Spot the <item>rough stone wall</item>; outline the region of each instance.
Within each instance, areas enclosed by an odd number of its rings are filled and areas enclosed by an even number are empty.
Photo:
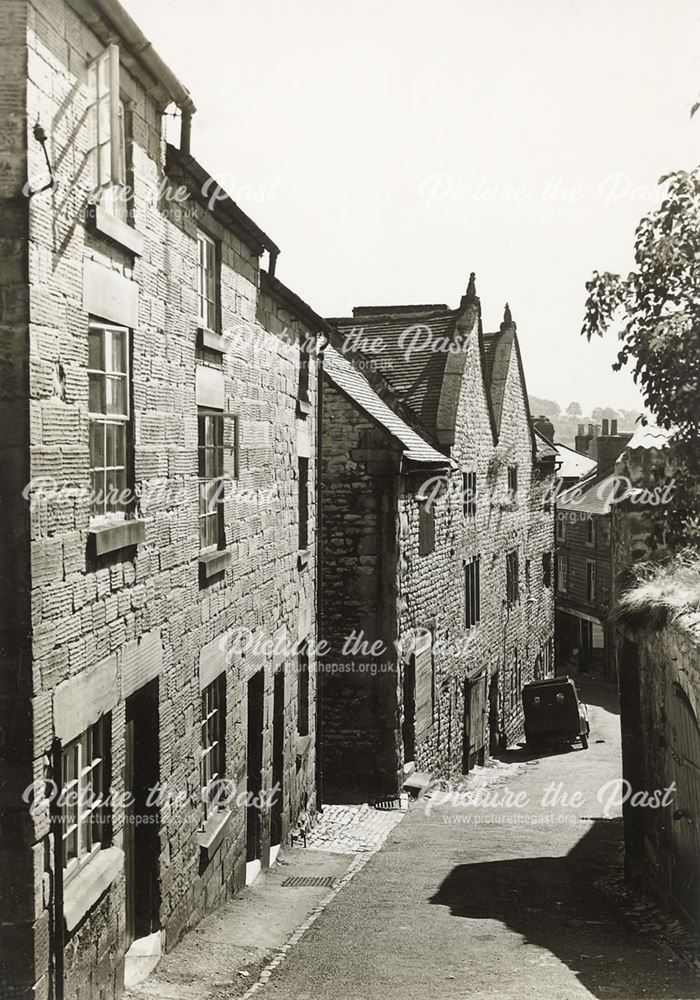
[[[27,61],[27,105],[17,87],[5,89],[17,150],[29,146],[29,176],[43,171],[42,150],[27,133],[38,118],[45,124],[58,185],[27,203],[15,194],[23,167],[19,156],[14,176],[4,175],[16,222],[15,273],[2,272],[2,321],[13,337],[17,374],[25,373],[31,398],[31,469],[18,467],[17,481],[44,478],[44,491],[33,490],[31,509],[31,580],[32,658],[24,662],[25,707],[32,693],[33,741],[26,730],[23,754],[31,753],[31,766],[17,772],[11,792],[17,802],[30,774],[42,780],[56,724],[57,692],[77,692],[95,664],[109,664],[110,680],[102,693],[111,710],[113,787],[117,797],[124,791],[125,695],[143,679],[158,675],[159,778],[166,790],[160,817],[160,918],[168,948],[201,915],[243,884],[245,867],[245,815],[238,805],[220,848],[202,872],[196,835],[203,822],[199,783],[202,648],[207,647],[227,676],[226,775],[246,792],[246,685],[254,670],[265,669],[263,786],[271,787],[273,669],[285,667],[285,755],[283,837],[306,805],[313,808],[314,752],[308,741],[301,747],[296,738],[296,657],[280,659],[269,648],[228,656],[220,638],[239,629],[253,630],[263,642],[279,635],[309,639],[311,675],[315,672],[314,578],[315,366],[310,373],[311,415],[296,416],[300,327],[277,302],[259,300],[257,255],[214,219],[205,220],[221,239],[221,322],[228,346],[222,362],[227,409],[238,414],[240,431],[239,479],[228,484],[224,507],[225,537],[233,560],[221,579],[200,585],[197,466],[195,231],[199,210],[192,199],[178,207],[153,196],[164,179],[160,113],[153,100],[122,65],[121,86],[128,93],[134,181],[133,225],[145,238],[144,253],[135,257],[85,226],[85,64],[103,48],[66,3],[3,4],[2,36],[14,46],[7,67]],[[87,312],[83,300],[83,276],[87,261],[139,285],[138,323],[132,332],[133,461],[146,539],[136,547],[96,558],[89,553],[89,457]],[[53,904],[47,803],[34,818],[16,816],[18,852],[3,855],[1,869],[19,873],[12,890],[11,971],[4,970],[3,996],[47,996],[49,961],[49,915]],[[120,988],[125,945],[124,876],[119,875],[66,942],[66,997],[115,997]],[[302,423],[310,440],[309,552],[303,566],[298,558],[297,447]],[[124,846],[124,814],[118,807],[113,814],[113,846]],[[28,344],[20,272],[24,255],[23,283],[30,282]],[[264,815],[263,865],[269,848],[269,809]],[[71,488],[51,497],[47,479]],[[29,211],[29,242],[23,239],[22,216]],[[21,45],[25,13],[27,46]],[[26,447],[19,460],[29,465]]]
[[[322,557],[322,588],[323,644],[328,644],[322,663],[323,707],[323,788],[325,801],[377,798],[396,792],[399,760],[396,653],[396,484],[399,450],[384,433],[326,378],[323,395],[322,493],[323,499]],[[346,642],[354,634],[364,648]]]
[[[620,645],[621,715],[624,779],[629,782],[629,794],[624,806],[627,875],[641,882],[695,924],[700,918],[700,837],[697,820],[700,810],[697,774],[700,763],[700,634],[696,615],[684,615],[660,628],[651,611],[647,624],[623,625],[619,633]],[[632,796],[669,789],[669,794],[654,805],[644,805],[641,796],[635,804]]]
[[[41,861],[32,853],[33,825],[21,800],[21,792],[33,779],[32,723],[35,712],[31,681],[30,634],[31,630],[29,512],[20,494],[29,477],[29,320],[27,247],[30,202],[21,192],[27,177],[28,126],[25,117],[27,78],[27,6],[25,0],[4,3],[0,20],[0,216],[3,225],[0,240],[0,450],[3,472],[1,489],[3,517],[0,521],[0,550],[3,554],[0,578],[0,799],[0,823],[3,851],[0,867],[0,895],[6,912],[0,924],[0,994],[14,1000],[33,985],[33,961],[35,946],[41,957],[48,947],[48,927],[41,908]],[[12,902],[12,921],[7,915]]]

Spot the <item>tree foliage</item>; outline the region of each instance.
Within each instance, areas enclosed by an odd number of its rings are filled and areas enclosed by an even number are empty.
[[[659,208],[644,216],[637,227],[634,246],[635,268],[625,277],[616,274],[595,272],[586,287],[588,293],[582,332],[588,339],[617,327],[621,346],[614,369],[632,364],[634,381],[639,384],[646,405],[660,426],[673,430],[675,456],[684,469],[685,517],[691,516],[697,508],[697,487],[700,462],[698,451],[698,429],[700,415],[700,166],[690,171],[677,171],[660,179],[665,189]]]

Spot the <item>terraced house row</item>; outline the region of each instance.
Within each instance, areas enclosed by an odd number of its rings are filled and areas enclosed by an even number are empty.
[[[2,997],[114,997],[121,989],[126,954],[134,941],[153,936],[170,948],[186,928],[269,862],[300,815],[315,807],[314,593],[315,363],[305,348],[321,322],[273,276],[277,247],[221,190],[210,204],[211,180],[187,148],[193,102],[118,3],[9,1],[1,11],[3,261],[0,269],[4,485],[1,702],[2,816],[0,986]],[[180,114],[183,135],[177,148],[164,141],[164,109]],[[275,645],[249,642],[250,635],[274,638]],[[65,789],[63,801],[44,792]]]
[[[0,193],[3,227],[0,267],[0,394],[3,472],[0,712],[0,992],[4,998],[104,999],[119,995],[133,954],[171,949],[186,930],[273,860],[295,829],[312,822],[320,798],[395,795],[412,764],[436,773],[466,770],[520,731],[519,688],[529,677],[551,671],[553,515],[544,497],[553,458],[530,424],[515,328],[508,314],[499,332],[484,335],[473,282],[455,311],[443,306],[363,310],[350,320],[323,320],[275,275],[279,247],[215,183],[190,150],[193,99],[116,0],[3,0],[0,22]],[[409,323],[428,327],[461,350],[402,354],[400,332]],[[386,336],[385,368],[374,371],[360,349],[345,345],[348,330],[358,323]],[[384,654],[347,654],[344,642],[352,632],[385,642]],[[181,119],[178,145],[166,142],[165,112]]]
[[[484,333],[473,273],[457,309],[432,304],[355,308],[352,318],[332,320],[334,335],[325,363],[322,408],[322,583],[321,622],[330,649],[323,662],[322,711],[325,797],[338,800],[397,796],[413,770],[435,776],[465,773],[522,734],[522,684],[553,674],[553,573],[554,517],[551,500],[556,452],[532,424],[515,324],[507,306],[499,331]]]

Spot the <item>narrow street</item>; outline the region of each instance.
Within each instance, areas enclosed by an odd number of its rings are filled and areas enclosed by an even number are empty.
[[[611,690],[597,686],[581,693],[589,705],[591,732],[589,751],[577,749],[530,759],[523,751],[513,751],[494,766],[474,772],[468,788],[479,784],[501,800],[488,807],[443,801],[440,794],[413,803],[404,821],[390,833],[383,847],[329,905],[276,970],[259,995],[276,1000],[372,1000],[483,997],[493,1000],[607,998],[698,998],[700,987],[687,966],[653,937],[639,935],[598,887],[618,864],[622,826],[618,807],[606,818],[597,792],[620,774],[619,723]],[[542,804],[549,786],[562,782],[562,794],[582,793],[577,806]],[[521,806],[502,804],[506,792],[519,793]]]

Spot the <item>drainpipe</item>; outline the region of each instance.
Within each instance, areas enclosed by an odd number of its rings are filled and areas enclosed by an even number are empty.
[[[191,139],[191,133],[192,113],[188,110],[183,109],[181,115],[180,151],[186,155],[190,155]]]
[[[323,635],[323,568],[322,545],[323,515],[322,496],[322,424],[323,402],[323,379],[325,351],[329,341],[327,334],[322,334],[318,342],[317,361],[316,459],[316,599],[317,651],[321,646]],[[323,803],[323,718],[322,713],[324,672],[317,661],[316,710],[316,802],[317,811],[322,811]]]
[[[53,843],[53,881],[54,885],[53,898],[52,927],[54,962],[54,1000],[64,1000],[64,957],[65,937],[64,906],[62,818],[58,790],[62,788],[63,781],[62,768],[62,743],[57,737],[52,743],[51,756],[51,769],[54,791],[50,803],[51,832]]]

